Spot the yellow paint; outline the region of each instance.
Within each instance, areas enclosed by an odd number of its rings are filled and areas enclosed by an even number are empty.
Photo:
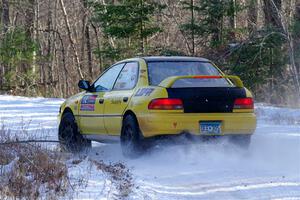
[[[168,94],[165,87],[170,87],[174,82],[183,77],[171,77],[165,80],[157,87],[148,85],[148,80],[147,63],[142,59],[136,58],[124,61],[135,61],[139,62],[139,79],[135,88],[131,90],[115,91],[93,93],[83,92],[71,97],[64,102],[61,107],[61,112],[58,119],[60,120],[62,114],[66,108],[71,109],[74,114],[80,130],[84,134],[99,134],[120,135],[122,124],[123,116],[126,111],[131,111],[135,113],[141,130],[144,137],[150,137],[158,135],[171,134],[177,134],[186,131],[196,135],[201,135],[199,121],[222,121],[222,135],[231,134],[252,134],[256,127],[256,117],[253,109],[234,109],[232,113],[184,113],[183,110],[165,111],[156,110],[148,111],[148,105],[151,100],[157,98],[167,98]],[[95,105],[95,111],[80,111],[80,105],[82,97],[88,94],[94,94],[98,95]],[[238,87],[244,87],[242,82],[239,77],[233,76],[227,76],[220,71],[223,77],[232,81]],[[135,96],[136,92],[143,88],[150,88],[154,89],[149,96]],[[82,115],[97,115],[103,117],[82,117]],[[247,97],[252,97],[251,92],[245,88]],[[98,102],[100,98],[104,98],[104,105]],[[128,101],[124,103],[123,98],[128,96]],[[76,104],[78,109],[73,109]],[[184,76],[190,79],[191,76]]]
[[[104,112],[104,104],[99,104],[99,100],[104,98],[105,92],[98,92],[90,93],[92,92],[87,92],[81,97],[88,95],[97,95],[94,106],[94,111],[87,111],[81,110],[81,101],[79,101],[78,110],[79,119],[79,123],[78,125],[81,132],[87,134],[102,133],[106,134],[106,131],[103,117],[96,117],[93,115],[97,115]]]
[[[162,81],[159,85],[159,86],[168,88],[172,86],[177,80],[182,79],[190,79],[195,78],[195,76],[173,76],[174,77],[170,77]],[[233,81],[236,87],[244,88],[242,87],[244,87],[243,83],[239,77],[235,76],[219,76],[226,79],[229,79]],[[198,78],[204,77],[202,78],[209,77],[207,76],[196,76]]]
[[[222,125],[222,135],[233,134],[251,134],[255,131],[256,125],[256,118],[254,113],[209,113],[205,114],[201,113],[194,114],[180,113],[152,113],[142,114],[138,116],[139,124],[142,132],[145,137],[149,137],[157,135],[171,134],[179,134],[185,131],[191,133],[195,135],[201,135],[200,130],[200,121],[221,121]],[[176,123],[176,127],[174,127],[174,123]]]

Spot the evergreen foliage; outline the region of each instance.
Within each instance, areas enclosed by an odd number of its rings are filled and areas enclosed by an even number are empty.
[[[34,52],[38,50],[37,45],[28,35],[26,31],[22,28],[16,28],[5,33],[3,37],[0,42],[0,64],[6,66],[6,69],[4,73],[4,82],[2,86],[9,89],[19,87],[25,88],[32,85],[34,78],[37,75],[33,72],[31,67],[33,63],[35,58],[33,57]]]
[[[195,15],[190,17],[190,21],[182,24],[180,28],[184,31],[188,38],[196,37],[197,38],[206,38],[209,47],[213,48],[217,48],[222,45],[226,45],[226,43],[230,38],[230,34],[234,34],[235,30],[232,28],[227,28],[223,25],[226,19],[233,18],[235,17],[236,13],[244,9],[241,5],[237,3],[233,3],[235,0],[186,0],[181,2],[182,8]]]
[[[266,0],[262,1],[246,0],[182,0],[178,1],[162,0],[84,0],[69,1],[63,0],[58,4],[54,1],[23,1],[1,1],[0,6],[1,21],[0,26],[0,91],[13,91],[21,95],[33,91],[34,94],[42,93],[51,96],[69,96],[79,91],[76,84],[81,75],[87,78],[93,79],[107,67],[116,61],[127,58],[146,55],[154,55],[177,56],[184,55],[205,57],[213,61],[229,74],[235,74],[241,77],[245,84],[256,95],[256,100],[280,104],[288,102],[289,98],[294,98],[294,103],[300,99],[295,94],[298,87],[296,70],[300,74],[300,2],[289,0]],[[295,6],[291,10],[288,6]]]
[[[274,97],[279,95],[284,91],[277,87],[288,81],[290,77],[284,76],[284,67],[287,62],[287,55],[282,47],[285,42],[285,38],[280,34],[275,32],[273,34],[272,30],[267,29],[267,30],[262,31],[257,35],[251,39],[248,43],[243,44],[233,49],[229,58],[229,68],[231,72],[241,77],[244,81],[246,86],[252,90],[257,92],[257,96],[262,98],[258,100],[269,101],[273,101]],[[261,90],[258,90],[259,86],[265,85],[269,92],[267,96],[261,86]],[[276,103],[283,103],[281,102],[273,102]],[[281,101],[280,98],[276,100]]]
[[[105,44],[102,50],[95,51],[102,56],[113,59],[123,58],[130,55],[144,54],[146,49],[146,41],[148,37],[153,35],[161,31],[161,28],[154,24],[152,19],[155,13],[165,8],[164,6],[155,2],[151,0],[123,0],[117,3],[104,4],[96,1],[91,1],[90,4],[94,9],[93,16],[94,14],[93,21],[95,22],[101,27],[105,36],[111,39],[115,44],[115,46]],[[115,57],[116,53],[123,56]]]

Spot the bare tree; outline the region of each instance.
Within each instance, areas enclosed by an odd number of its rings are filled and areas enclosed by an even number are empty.
[[[80,62],[78,54],[76,47],[76,42],[73,37],[72,34],[69,20],[63,0],[60,0],[60,4],[63,12],[63,15],[66,26],[69,39],[69,41],[70,43],[74,54],[77,67],[77,71],[81,79],[85,78],[84,77],[82,71]]]
[[[295,58],[294,39],[290,29],[289,28],[289,20],[284,16],[282,12],[277,6],[282,4],[274,1],[275,0],[270,0],[272,6],[275,12],[273,12],[276,17],[273,21],[277,23],[281,26],[282,30],[282,35],[286,38],[289,52],[288,52],[290,63],[291,72],[295,86],[296,86],[296,93],[299,98],[300,98],[300,86],[299,73],[296,66]]]
[[[9,0],[2,0],[2,21],[3,31],[4,33],[7,32],[10,22],[9,13]]]
[[[2,24],[3,30],[2,34],[5,35],[8,30],[9,24],[10,26],[9,9],[9,0],[2,0]],[[4,77],[5,71],[5,66],[0,64],[0,90],[3,90]]]
[[[251,35],[252,33],[257,31],[258,9],[258,0],[250,0],[249,4],[248,15],[248,26],[249,34]]]

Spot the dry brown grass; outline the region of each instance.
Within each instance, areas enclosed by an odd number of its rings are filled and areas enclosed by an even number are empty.
[[[130,193],[131,193],[134,186],[133,181],[132,175],[129,170],[125,165],[121,163],[111,164],[107,164],[102,161],[90,160],[97,168],[99,170],[100,170],[106,174],[107,174],[110,179],[114,184],[115,185],[118,192],[118,194],[116,198],[121,199],[128,197]]]
[[[74,157],[74,154],[63,153],[58,150],[47,149],[48,144],[36,142],[31,142],[35,140],[30,138],[29,142],[17,140],[16,134],[12,134],[10,131],[0,127],[0,199],[72,199],[76,192],[76,188],[83,188],[87,186],[86,184],[88,181],[85,177],[82,179],[73,178],[70,182],[69,172],[70,166],[79,165],[86,159],[99,170],[100,173],[104,173],[108,179],[113,183],[111,187],[112,190],[116,191],[115,199],[123,199],[129,196],[134,187],[132,175],[127,167],[123,163],[107,164],[103,161],[90,160],[88,154],[79,155]]]
[[[56,199],[56,197],[65,195],[69,187],[68,176],[68,169],[62,157],[57,152],[45,149],[41,145],[34,143],[24,143],[20,144],[17,139],[10,138],[9,131],[2,129],[0,131],[0,196],[3,197],[29,199],[37,199],[42,197],[46,197],[50,199]],[[3,144],[8,142],[10,144]]]

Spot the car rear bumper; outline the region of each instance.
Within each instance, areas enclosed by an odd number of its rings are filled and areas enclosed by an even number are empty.
[[[205,135],[200,132],[200,121],[221,121],[221,134],[214,134],[217,135],[226,135],[249,134],[253,134],[256,128],[256,117],[254,113],[195,113],[191,114],[185,113],[158,113],[150,113],[137,116],[140,128],[142,132],[144,137],[150,137],[162,135],[176,135],[180,134],[184,132],[190,133],[194,135]]]

